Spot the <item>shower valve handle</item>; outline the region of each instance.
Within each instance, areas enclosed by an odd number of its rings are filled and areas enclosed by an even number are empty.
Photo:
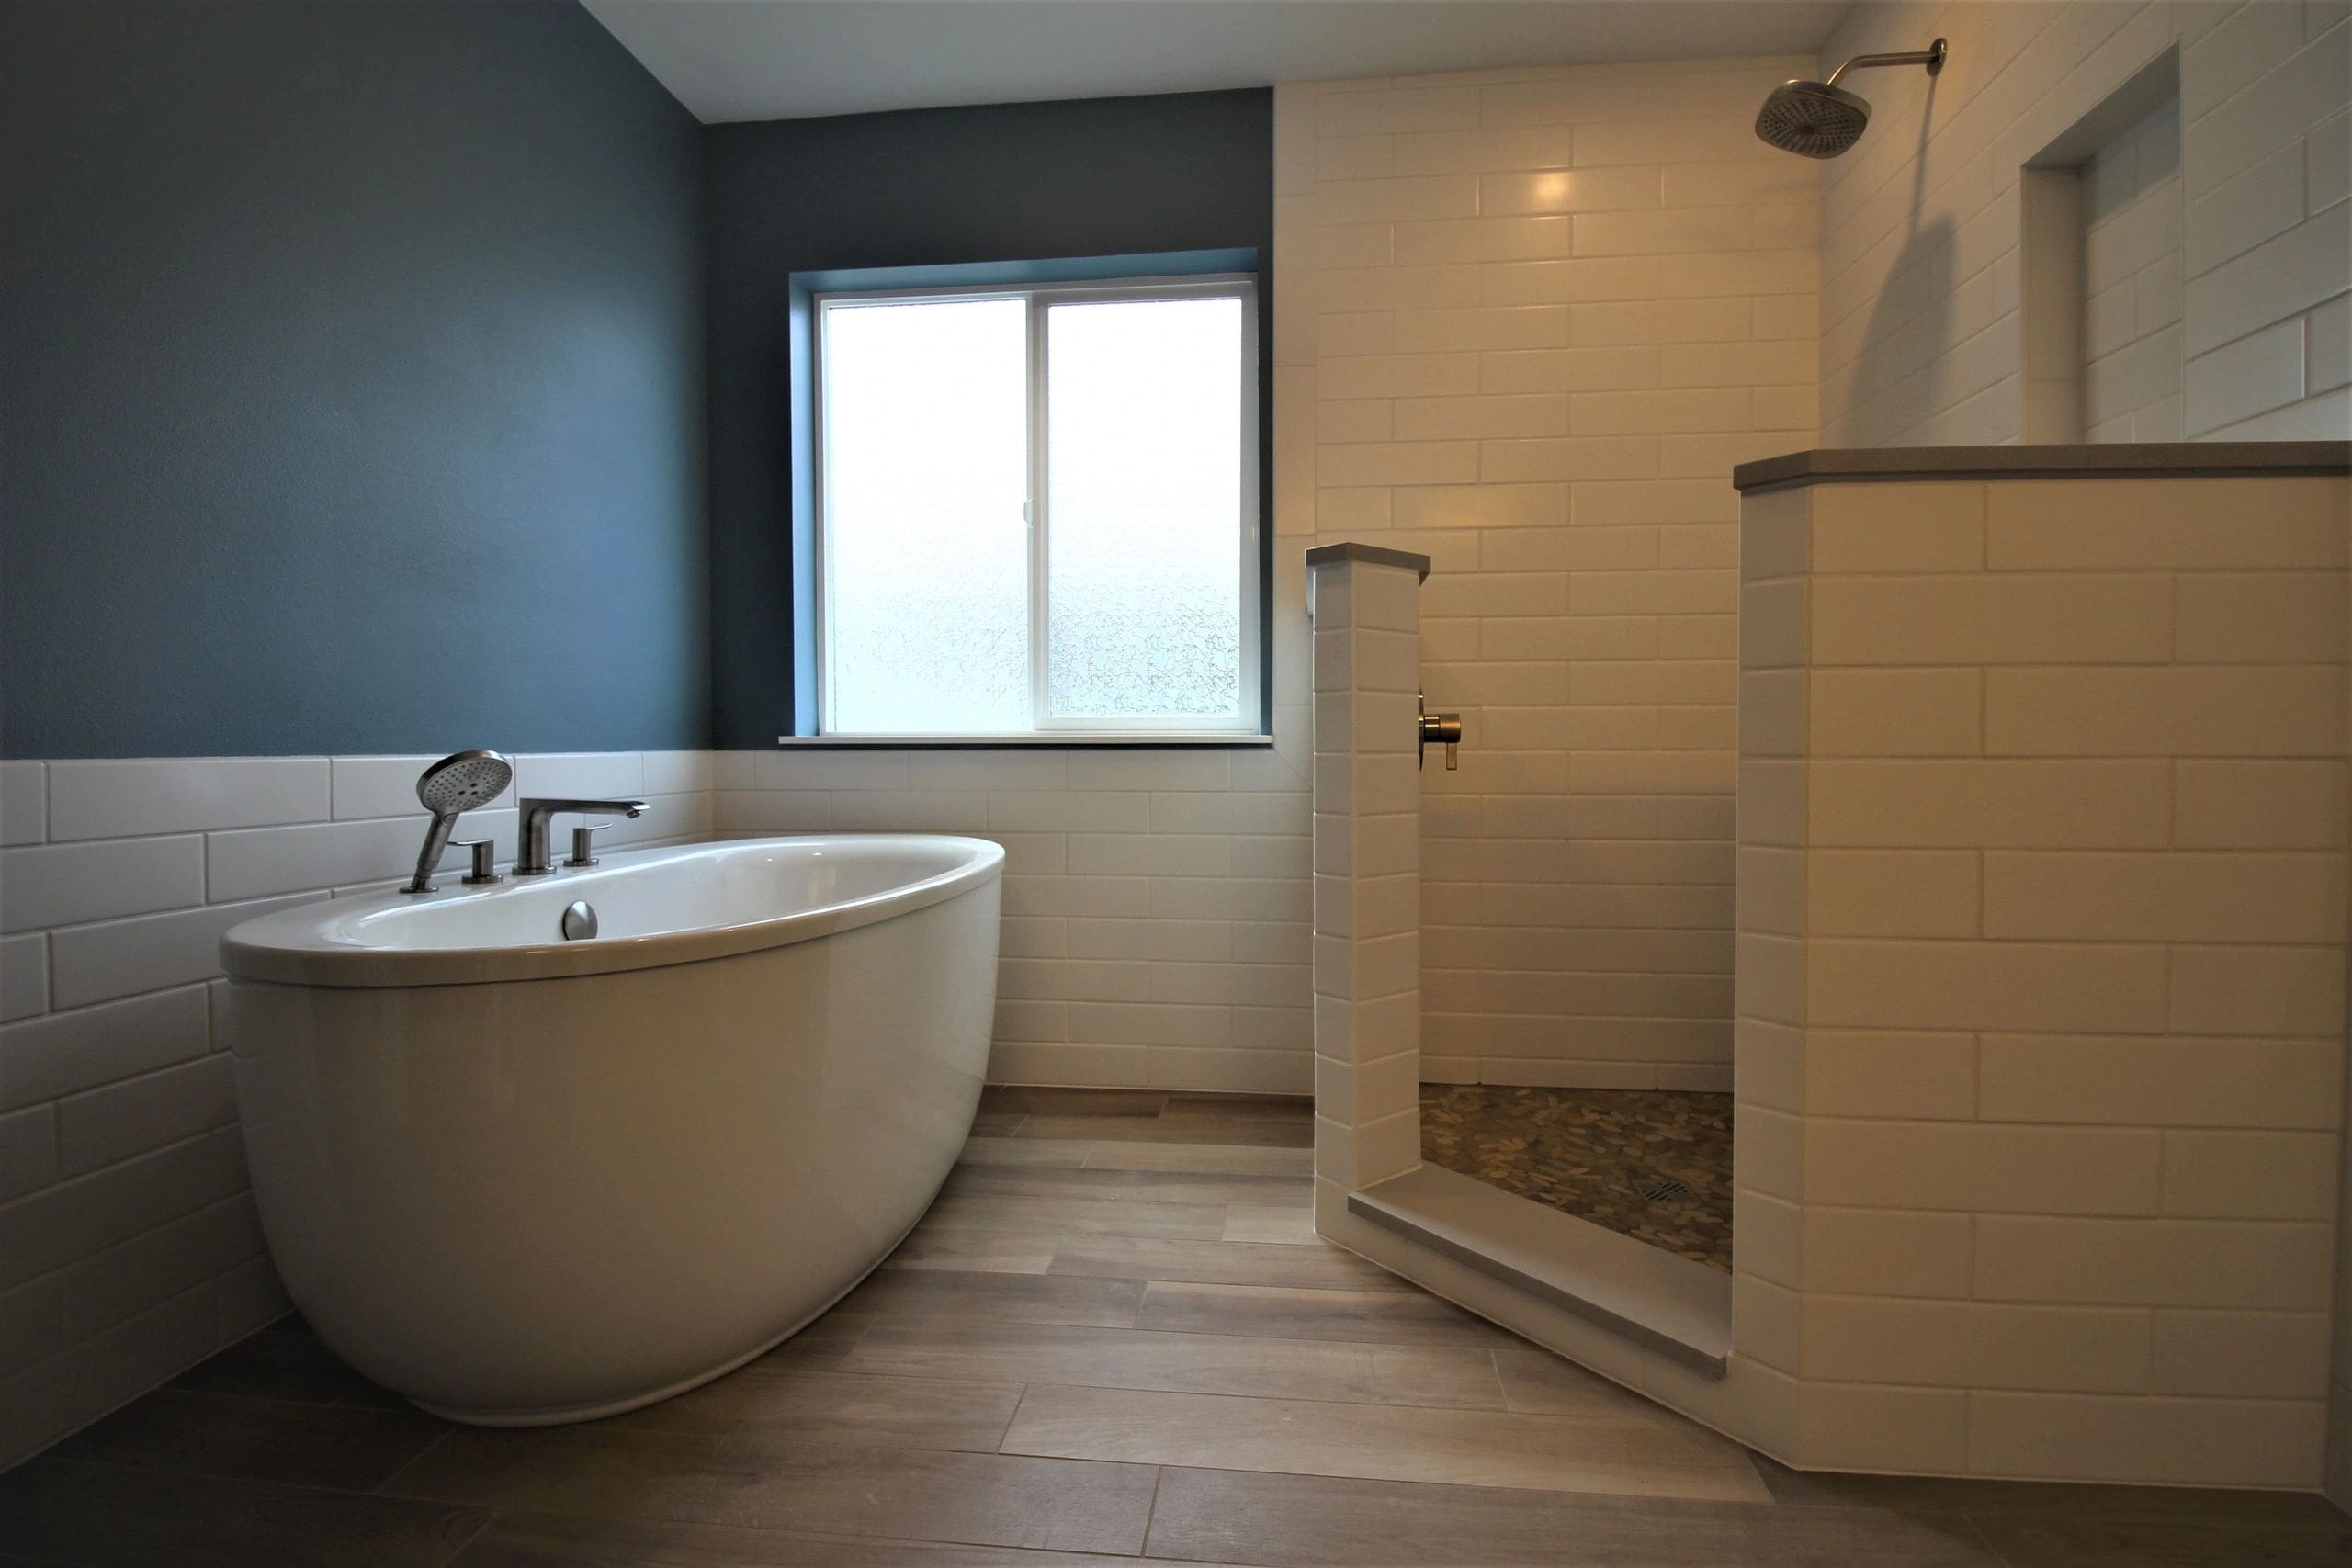
[[[1458,771],[1458,752],[1463,734],[1460,715],[1453,713],[1429,713],[1424,695],[1419,701],[1419,716],[1418,721],[1418,740],[1423,764],[1427,747],[1440,743],[1445,747],[1445,766],[1448,771]]]

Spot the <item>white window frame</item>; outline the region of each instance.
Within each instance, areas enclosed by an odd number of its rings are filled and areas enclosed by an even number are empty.
[[[1254,275],[1218,274],[1016,286],[956,286],[901,290],[819,292],[813,295],[813,491],[818,719],[814,740],[871,744],[881,742],[969,744],[1176,743],[1246,744],[1264,742],[1260,424],[1258,317]],[[1022,299],[1027,302],[1027,500],[1032,729],[1010,732],[947,730],[899,735],[836,729],[831,722],[834,706],[829,628],[833,593],[830,547],[834,523],[825,479],[831,458],[826,412],[829,308],[933,302],[948,299],[970,300]],[[1050,307],[1057,304],[1201,299],[1236,299],[1241,305],[1238,575],[1238,713],[1228,718],[1112,716],[1056,718],[1046,712],[1050,593],[1049,421],[1051,390],[1046,373],[1046,329]]]

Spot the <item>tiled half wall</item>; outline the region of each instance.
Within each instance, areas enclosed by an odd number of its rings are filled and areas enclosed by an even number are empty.
[[[1742,646],[1735,1364],[1796,1413],[1784,1457],[1805,1466],[2085,1481],[2313,1487],[2321,1477],[2345,1050],[2346,587],[2352,492],[2342,477],[1823,483],[1747,497]]]

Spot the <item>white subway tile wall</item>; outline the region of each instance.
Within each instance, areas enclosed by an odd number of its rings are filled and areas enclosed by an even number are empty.
[[[2094,363],[2096,397],[2132,402],[2131,439],[2341,439],[2352,431],[2352,355],[2344,297],[2352,285],[2352,210],[2345,208],[2352,137],[2352,32],[2344,6],[2288,0],[2037,0],[2004,5],[1896,0],[1853,7],[1822,52],[1823,70],[1856,53],[1915,47],[1948,36],[1951,60],[1939,76],[1882,70],[1860,85],[1876,107],[1871,130],[1853,152],[1822,165],[1822,442],[1843,446],[2016,442],[2023,430],[2019,270],[2020,167],[2169,47],[2181,51],[2177,195],[2162,202],[2183,218],[2178,272],[2159,259],[2135,269],[2131,309],[2103,271],[2094,281],[2087,337],[2109,355]],[[2120,268],[2158,243],[2155,215],[2126,222],[2101,248]],[[2163,391],[2179,389],[2177,432]],[[2109,412],[2093,425],[2120,439]]]
[[[993,1082],[1306,1094],[1312,1089],[1309,953],[1311,898],[1303,544],[1277,555],[1276,743],[1262,748],[1127,751],[831,750],[808,748],[718,754],[713,824],[721,837],[831,830],[972,832],[1007,849]]]
[[[1801,1383],[1798,1462],[2042,1479],[2312,1487],[2321,1479],[2346,1050],[2347,559],[2352,558],[2352,483],[2321,478],[1833,484],[1750,496],[1746,504],[1743,785],[1739,861],[1737,1311],[1759,1300],[1792,1326],[1748,1350]],[[1873,1439],[1843,1424],[1864,1397],[1904,1419]]]
[[[14,761],[0,765],[0,986],[8,1021],[0,1025],[0,1466],[14,1461],[228,1344],[285,1310],[246,1185],[225,1041],[216,1030],[209,991],[221,983],[216,943],[224,930],[255,915],[326,897],[393,887],[413,868],[424,821],[413,787],[429,757]],[[709,752],[520,758],[523,789],[647,796],[652,808],[638,821],[615,823],[605,842],[643,844],[708,838],[715,762]],[[515,820],[510,796],[460,824],[467,832],[491,829],[511,859]]]
[[[1812,62],[1794,57],[1532,69],[1448,77],[1282,85],[1276,96],[1276,501],[1283,547],[1355,538],[1430,555],[1435,566],[1421,595],[1421,674],[1431,708],[1462,711],[1466,737],[1458,773],[1431,766],[1423,781],[1424,1076],[1457,1081],[1717,1089],[1729,1088],[1737,533],[1734,463],[1815,444],[1816,361],[1816,175],[1752,136],[1754,105]]]

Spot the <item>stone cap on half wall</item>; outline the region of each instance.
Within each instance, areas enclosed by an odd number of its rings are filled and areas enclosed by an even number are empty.
[[[1821,482],[1934,480],[2010,478],[2042,479],[2324,476],[2352,473],[2352,441],[2217,442],[1811,449],[1736,464],[1732,478],[1735,489],[1747,492]]]

